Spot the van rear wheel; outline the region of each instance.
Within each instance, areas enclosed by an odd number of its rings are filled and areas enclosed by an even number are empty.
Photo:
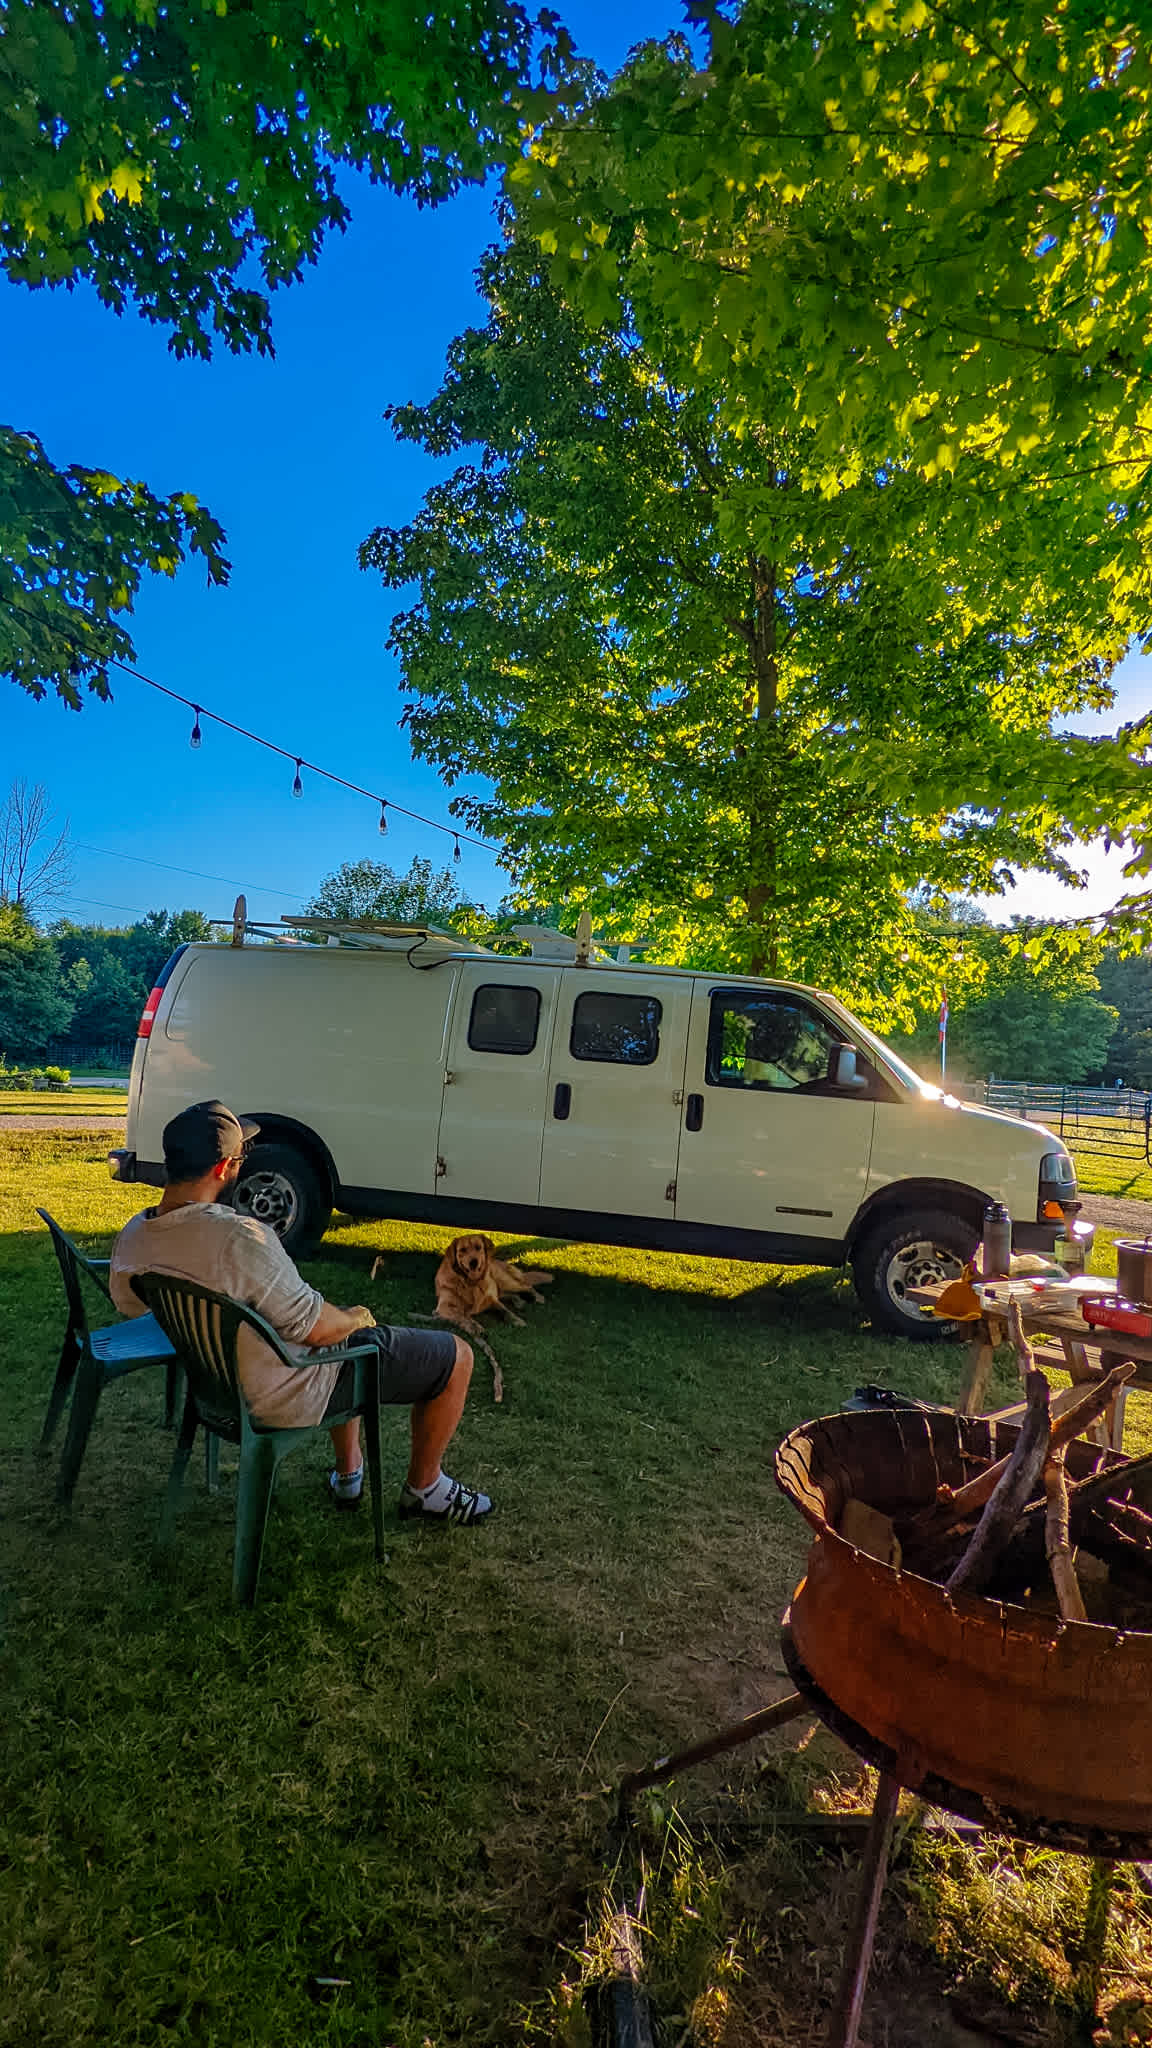
[[[323,1236],[333,1209],[320,1176],[309,1158],[293,1147],[272,1142],[256,1143],[248,1150],[233,1192],[233,1205],[238,1214],[249,1216],[271,1227],[293,1257]]]
[[[953,1212],[927,1210],[918,1214],[894,1214],[866,1234],[852,1259],[853,1278],[859,1298],[877,1327],[921,1342],[954,1335],[960,1326],[925,1315],[919,1305],[907,1299],[909,1288],[938,1284],[960,1277],[964,1265],[973,1255],[980,1237],[975,1227]]]

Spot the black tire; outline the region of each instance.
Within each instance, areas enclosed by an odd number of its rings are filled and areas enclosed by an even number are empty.
[[[862,1239],[851,1261],[856,1292],[876,1327],[923,1343],[954,1335],[960,1326],[927,1316],[918,1305],[900,1306],[904,1286],[959,1277],[963,1264],[972,1257],[980,1237],[976,1227],[958,1215],[941,1209],[894,1213],[875,1225]]]
[[[332,1206],[326,1183],[308,1156],[288,1144],[256,1141],[246,1153],[241,1171],[233,1191],[232,1204],[238,1213],[251,1216],[270,1225],[293,1258],[322,1238],[331,1218]]]

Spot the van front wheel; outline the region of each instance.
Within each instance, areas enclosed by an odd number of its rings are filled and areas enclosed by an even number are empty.
[[[852,1260],[853,1278],[858,1296],[876,1327],[923,1342],[955,1334],[959,1325],[927,1316],[919,1305],[907,1298],[910,1288],[938,1284],[960,1277],[964,1265],[973,1255],[980,1237],[974,1226],[952,1212],[927,1210],[918,1214],[892,1215],[864,1236]]]
[[[233,1205],[237,1213],[251,1217],[270,1226],[293,1257],[322,1236],[332,1215],[331,1204],[315,1167],[305,1155],[288,1145],[256,1142],[247,1153],[233,1192]]]

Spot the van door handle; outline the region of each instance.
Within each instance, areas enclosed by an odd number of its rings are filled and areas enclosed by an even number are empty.
[[[704,1105],[704,1099],[702,1093],[690,1093],[687,1097],[685,1120],[685,1126],[688,1131],[696,1132],[702,1128]]]
[[[571,1103],[571,1085],[566,1082],[560,1082],[555,1085],[553,1108],[554,1119],[562,1121],[568,1119]]]

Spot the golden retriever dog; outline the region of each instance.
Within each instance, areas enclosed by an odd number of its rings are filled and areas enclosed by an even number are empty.
[[[493,1365],[495,1401],[503,1400],[503,1382],[500,1366],[485,1338],[478,1316],[493,1310],[518,1327],[525,1327],[523,1319],[507,1306],[504,1297],[522,1296],[542,1304],[544,1299],[538,1286],[552,1282],[552,1273],[523,1268],[498,1258],[490,1237],[475,1233],[457,1236],[449,1245],[436,1272],[434,1283],[436,1305],[433,1317],[417,1316],[414,1320],[441,1320],[456,1326],[474,1339]],[[370,1277],[375,1278],[383,1258],[375,1259]]]
[[[445,1319],[473,1318],[493,1309],[521,1328],[524,1320],[505,1305],[505,1297],[523,1296],[542,1304],[544,1297],[536,1290],[553,1279],[550,1273],[524,1269],[497,1257],[492,1240],[481,1233],[458,1236],[448,1247],[435,1275],[436,1315]]]

